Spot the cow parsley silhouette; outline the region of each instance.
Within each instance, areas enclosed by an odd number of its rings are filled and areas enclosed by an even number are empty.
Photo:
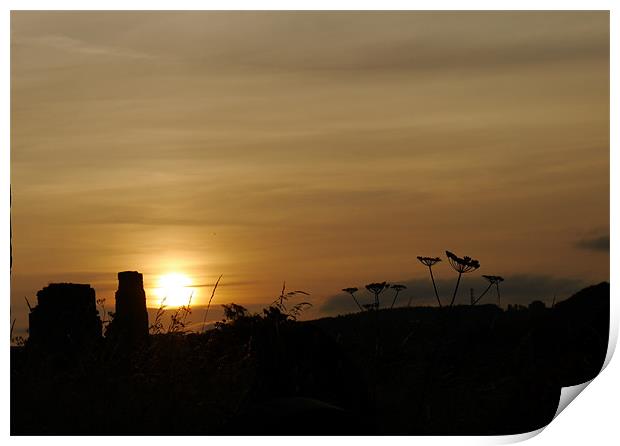
[[[405,285],[399,284],[395,284],[391,286],[391,288],[396,291],[395,292],[394,298],[390,308],[393,308],[395,304],[398,297],[399,293],[407,288]]]
[[[498,306],[502,305],[501,304],[501,301],[499,287],[499,283],[503,282],[504,278],[500,276],[485,275],[481,276],[484,277],[489,283],[489,285],[483,294],[482,294],[478,300],[494,285],[495,285],[497,293],[498,301]]]
[[[390,286],[386,281],[379,283],[371,283],[366,285],[365,287],[368,291],[374,295],[374,309],[378,309],[380,304],[379,295],[386,291]]]
[[[474,271],[480,267],[479,261],[467,256],[460,258],[450,251],[446,251],[446,254],[453,269],[459,274],[451,301],[450,306],[451,308],[454,303],[462,274],[465,274]]]
[[[418,256],[417,258],[421,263],[429,268],[429,271],[433,285],[434,290],[439,307],[442,307],[442,305],[439,297],[432,270],[432,266],[441,261],[440,257],[428,257]]]
[[[360,304],[356,298],[354,294],[358,291],[358,288],[354,287],[349,287],[341,290],[343,291],[351,295],[351,296],[361,311],[364,311],[364,309]]]

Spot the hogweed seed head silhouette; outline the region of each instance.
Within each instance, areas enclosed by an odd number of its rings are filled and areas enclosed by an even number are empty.
[[[501,276],[497,276],[483,275],[482,277],[486,279],[489,283],[487,287],[478,298],[474,299],[472,299],[471,304],[472,306],[479,302],[482,298],[490,289],[493,285],[495,285],[498,291],[498,306],[499,304],[499,282],[503,281],[504,280]]]
[[[391,288],[396,291],[395,292],[394,298],[392,304],[390,308],[393,308],[398,297],[399,293],[407,288],[405,285],[399,284],[395,284],[391,286]]]
[[[494,285],[495,285],[497,293],[498,301],[498,306],[502,305],[501,304],[501,301],[499,287],[499,283],[503,282],[504,278],[500,276],[483,275],[482,277],[484,277],[488,282],[489,280],[489,288]]]
[[[436,263],[441,262],[441,258],[437,257],[429,257],[417,256],[417,259],[423,264],[429,267],[433,267]]]
[[[450,305],[451,308],[454,303],[459,285],[462,274],[468,273],[477,270],[480,266],[479,261],[467,256],[460,258],[450,251],[446,251],[446,254],[453,269],[459,274]]]
[[[379,295],[388,289],[389,289],[390,285],[388,283],[384,281],[385,282],[367,284],[365,287],[368,291],[374,295],[375,299],[374,305],[377,310],[379,307]]]
[[[441,262],[441,258],[437,257],[430,257],[418,256],[417,258],[421,263],[429,268],[429,271],[433,285],[434,290],[439,307],[443,307],[442,306],[434,279],[432,268],[436,263]]]
[[[501,276],[497,276],[483,275],[482,277],[484,278],[492,284],[498,284],[504,280]]]
[[[351,296],[361,311],[364,311],[364,309],[357,300],[354,294],[358,291],[358,288],[354,287],[349,287],[341,290],[343,291],[351,295]]]
[[[470,272],[475,270],[480,267],[479,261],[475,260],[468,256],[461,258],[457,256],[453,253],[449,251],[446,251],[446,255],[448,256],[449,262],[453,269],[461,274]]]
[[[389,287],[388,283],[384,281],[385,282],[368,284],[364,287],[372,293],[377,294],[379,294]]]

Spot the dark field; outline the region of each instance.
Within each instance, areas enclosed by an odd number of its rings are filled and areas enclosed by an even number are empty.
[[[561,388],[593,379],[602,367],[607,349],[609,325],[609,283],[600,283],[546,309],[542,303],[502,310],[494,305],[387,309],[303,322],[294,321],[273,308],[259,315],[233,314],[214,329],[201,334],[163,334],[150,336],[146,344],[129,349],[107,338],[85,351],[46,351],[30,346],[11,348],[11,431],[12,435],[37,434],[371,434],[441,435],[460,434],[483,435],[515,434],[535,430],[549,423],[556,411]]]

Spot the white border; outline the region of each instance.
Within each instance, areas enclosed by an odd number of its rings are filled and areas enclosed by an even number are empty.
[[[298,9],[339,10],[347,9],[360,10],[376,9],[387,10],[461,10],[465,8],[475,10],[611,10],[611,79],[618,75],[618,10],[612,1],[561,1],[529,0],[496,2],[490,1],[440,1],[432,2],[384,0],[380,1],[349,1],[321,0],[289,2],[236,0],[225,2],[187,0],[165,1],[143,1],[117,0],[81,2],[75,1],[24,1],[5,1],[1,19],[2,39],[0,47],[2,99],[0,130],[1,145],[0,180],[3,189],[0,193],[2,258],[3,272],[0,278],[0,291],[6,300],[6,305],[10,305],[9,255],[9,223],[10,145],[10,10],[47,9],[63,10],[80,9],[115,9],[120,10],[143,9],[196,10],[200,9],[227,10],[245,9],[258,10]],[[613,229],[611,236],[610,276],[612,287],[610,345],[605,369],[588,387],[588,391],[579,397],[579,402],[571,405],[539,435],[530,440],[530,444],[614,444],[620,438],[616,413],[620,386],[618,361],[609,362],[617,341],[619,307],[614,285],[618,276],[618,240]],[[392,444],[492,444],[521,441],[539,433],[534,433],[504,437],[350,437],[346,438],[286,437],[263,437],[257,438],[219,437],[212,439],[187,437],[187,441],[216,441],[220,446],[242,442],[277,445],[293,442],[299,445],[316,446],[317,442],[341,443],[345,441],[366,444],[388,441]],[[612,125],[610,161],[611,169],[611,222],[618,222],[618,205],[613,200],[618,197],[618,181],[612,173],[618,174],[618,143],[617,126]],[[2,424],[4,435],[9,436],[9,373],[7,348],[4,354],[5,361],[2,370]],[[10,441],[17,443],[44,442],[66,445],[83,443],[84,437],[55,437],[49,438],[11,437]],[[611,123],[618,122],[616,107],[619,98],[617,89],[612,82],[611,95]],[[152,444],[167,444],[171,439],[164,437],[146,437],[136,441]],[[90,437],[88,441],[97,444],[112,442],[114,437]],[[8,311],[0,322],[5,333],[9,332]]]
[[[608,0],[568,0],[564,1],[554,0],[492,1],[472,0],[468,1],[456,0],[420,1],[386,0],[379,1],[363,0],[354,1],[332,0],[300,0],[294,1],[272,0],[231,0],[225,1],[201,0],[178,0],[174,1],[156,0],[148,1],[128,0],[90,1],[86,3],[74,0],[57,0],[53,2],[42,0],[10,0],[3,3],[8,4],[7,10],[138,10],[300,10],[457,10],[613,10],[614,1]]]

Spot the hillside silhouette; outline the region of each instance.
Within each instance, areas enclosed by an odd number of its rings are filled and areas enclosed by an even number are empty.
[[[535,430],[550,422],[557,409],[561,387],[574,385],[594,378],[602,367],[607,349],[609,326],[609,283],[602,283],[587,288],[549,308],[540,302],[503,309],[493,304],[444,307],[409,307],[377,309],[310,321],[298,321],[283,298],[256,315],[235,304],[225,305],[225,319],[203,333],[159,332],[134,343],[141,336],[131,331],[131,343],[118,326],[104,336],[91,337],[88,344],[26,342],[25,346],[11,348],[11,434],[193,434],[436,435],[484,435],[515,434]],[[142,281],[135,272],[127,277]]]

